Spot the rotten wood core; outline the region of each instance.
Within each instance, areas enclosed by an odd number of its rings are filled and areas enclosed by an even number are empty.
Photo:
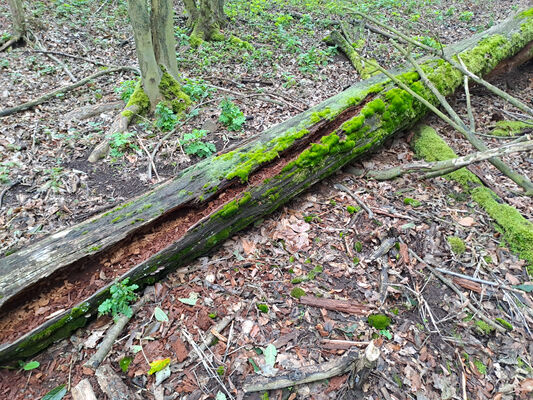
[[[279,158],[262,166],[250,176],[247,184],[242,184],[238,178],[223,182],[215,199],[204,202],[192,201],[166,213],[148,225],[136,230],[129,236],[103,252],[87,257],[56,272],[51,276],[26,289],[12,298],[0,308],[0,343],[12,343],[56,315],[75,306],[131,269],[145,261],[181,238],[192,228],[247,190],[280,173],[284,166],[298,157],[302,150],[322,137],[336,130],[345,122],[356,115],[375,96],[369,95],[364,101],[343,111],[333,121],[323,120],[312,126],[309,134],[298,140],[288,149],[281,153]]]

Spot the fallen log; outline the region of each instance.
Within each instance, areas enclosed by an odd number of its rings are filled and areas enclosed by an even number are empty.
[[[115,280],[128,278],[141,288],[156,281],[219,245],[231,235],[271,212],[310,186],[333,173],[346,164],[378,148],[386,139],[415,123],[428,112],[422,104],[381,74],[359,83],[313,108],[266,131],[239,148],[206,160],[181,172],[177,177],[147,193],[98,216],[50,236],[0,260],[0,364],[33,355],[55,341],[63,338],[95,316],[98,305],[109,296],[109,289]],[[533,40],[533,16],[530,11],[513,17],[483,33],[446,48],[448,56],[461,51],[461,58],[472,73],[483,75],[495,68],[499,63],[516,54]],[[425,59],[422,64],[428,76],[444,95],[449,95],[462,84],[462,76],[443,60]],[[424,88],[417,73],[408,67],[394,71],[395,75],[417,92],[424,93],[433,104],[437,100]]]

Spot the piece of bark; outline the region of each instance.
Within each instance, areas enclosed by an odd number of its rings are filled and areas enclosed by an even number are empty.
[[[301,304],[340,312],[347,313],[355,315],[360,315],[365,316],[369,314],[373,307],[361,304],[357,304],[352,301],[331,299],[320,298],[312,296],[302,296],[299,300]]]
[[[370,343],[366,341],[358,341],[342,340],[322,339],[322,348],[330,350],[347,350],[353,347],[367,346]]]
[[[102,391],[107,395],[109,400],[130,400],[135,398],[134,394],[108,364],[106,364],[101,366],[96,370],[95,375]]]
[[[73,400],[97,400],[94,392],[89,380],[85,378],[80,381],[72,390],[71,393]]]
[[[341,357],[318,365],[306,366],[296,370],[285,372],[274,377],[252,376],[248,375],[242,390],[246,393],[279,389],[312,382],[328,379],[351,371],[354,377],[363,375],[368,376],[369,371],[374,368],[380,355],[380,352],[371,341],[364,352],[356,349],[351,349]],[[364,380],[359,378],[355,380],[356,385]]]

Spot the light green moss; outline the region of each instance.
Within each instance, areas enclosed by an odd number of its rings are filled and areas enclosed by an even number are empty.
[[[307,294],[306,293],[302,288],[296,287],[292,289],[290,295],[294,298],[299,299]]]
[[[150,101],[148,97],[145,93],[140,82],[138,82],[133,93],[130,98],[126,106],[124,112],[123,110],[122,115],[128,118],[133,117],[133,113],[128,109],[132,106],[135,105],[139,107],[139,113],[147,112],[150,108]]]
[[[410,198],[406,197],[407,198],[404,198],[403,202],[405,205],[409,205],[413,207],[417,207],[421,206],[421,202],[415,199]]]
[[[466,246],[464,242],[461,238],[454,236],[448,236],[447,239],[448,242],[452,251],[455,255],[459,255],[463,254],[466,250]]]
[[[521,121],[513,121],[504,120],[496,122],[494,130],[490,133],[497,136],[514,136],[519,134],[523,131],[527,129],[533,129],[533,122],[528,123]]]
[[[532,18],[533,16],[533,8],[529,8],[531,9],[524,11],[516,16],[519,18],[529,17]]]
[[[482,335],[489,335],[496,329],[484,321],[482,320],[476,320],[475,323],[476,331]]]
[[[387,329],[390,325],[391,323],[391,319],[387,316],[383,314],[373,314],[368,317],[368,324],[376,329],[381,330]]]
[[[254,46],[248,42],[246,41],[244,41],[237,37],[232,35],[230,38],[230,43],[236,46],[237,47],[242,48],[247,50],[252,51],[254,50]]]
[[[192,103],[189,97],[182,89],[179,83],[167,72],[163,69],[163,74],[161,80],[159,84],[159,88],[165,100],[166,105],[173,110],[174,114],[180,114],[184,112],[190,105]]]
[[[493,191],[485,187],[475,175],[466,169],[462,168],[444,176],[459,183],[466,192],[470,194],[473,200],[481,206],[496,223],[503,233],[503,238],[508,243],[509,248],[528,263],[527,267],[529,274],[533,276],[533,224],[521,215],[519,211],[513,207],[504,203]],[[414,149],[417,156],[428,161],[438,161],[457,157],[453,151],[436,133],[432,128],[425,126],[418,130],[414,145]]]

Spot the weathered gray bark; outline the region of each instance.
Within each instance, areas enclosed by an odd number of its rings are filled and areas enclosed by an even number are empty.
[[[260,134],[255,139],[228,153],[208,159],[181,172],[176,178],[144,195],[109,212],[57,233],[0,260],[0,322],[9,316],[16,302],[34,294],[35,285],[42,283],[51,284],[51,278],[60,271],[99,270],[98,257],[109,257],[115,250],[132,243],[149,230],[151,236],[165,220],[188,221],[185,233],[166,247],[118,277],[108,277],[107,285],[79,304],[52,317],[36,329],[10,343],[0,344],[0,364],[32,355],[86,323],[88,316],[95,315],[98,305],[108,296],[112,280],[130,278],[130,282],[143,286],[150,284],[212,249],[236,232],[271,212],[310,186],[333,173],[346,164],[376,149],[388,138],[400,131],[414,125],[428,110],[383,75],[378,75],[355,85],[315,107]],[[533,30],[521,29],[523,24],[533,24],[533,17],[517,17],[445,49],[448,54],[462,52],[463,60],[468,64],[468,55],[484,50],[478,44],[481,39],[499,35],[505,39],[497,54],[477,57],[480,62],[470,67],[475,74],[487,73],[503,60],[517,53],[533,39]],[[449,80],[449,67],[429,60],[425,65],[433,71],[429,79],[448,80],[443,92],[450,94],[462,84],[462,76]],[[408,68],[394,74],[415,78]],[[254,175],[261,168],[261,174]]]

